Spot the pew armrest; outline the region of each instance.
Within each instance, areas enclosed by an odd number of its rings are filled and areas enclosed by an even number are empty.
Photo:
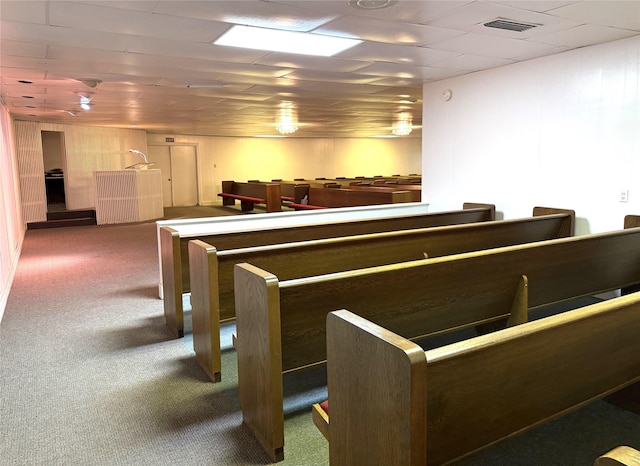
[[[640,466],[640,451],[637,450],[628,446],[618,446],[596,459],[594,466]]]

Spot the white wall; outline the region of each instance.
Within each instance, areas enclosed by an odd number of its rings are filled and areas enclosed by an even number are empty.
[[[2,319],[19,257],[25,232],[25,228],[22,218],[16,153],[14,143],[13,122],[1,99],[0,102],[0,220],[0,269],[0,320]]]
[[[215,137],[148,133],[147,140],[148,145],[164,145],[167,137],[174,138],[174,144],[195,144],[197,148],[199,185],[199,198],[202,206],[220,202],[217,195],[221,190],[221,181],[226,180],[246,181],[250,179],[262,180],[348,176],[366,176],[419,173],[421,166],[421,138],[359,139],[250,138]]]
[[[594,233],[622,228],[625,214],[640,214],[640,36],[602,45],[588,47],[543,58],[424,85],[422,149],[423,198],[428,200],[432,211],[455,208],[465,201],[494,203],[505,219],[529,216],[533,207],[537,205],[574,209],[578,218],[576,234]],[[454,95],[448,102],[440,98],[444,89],[451,89]],[[628,189],[628,203],[619,202],[620,192]]]

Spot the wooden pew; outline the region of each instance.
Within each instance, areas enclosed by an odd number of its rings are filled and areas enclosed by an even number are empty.
[[[412,342],[348,311],[331,312],[327,318],[327,367],[329,402],[328,433],[331,466],[347,466],[356,464],[414,466],[447,464],[468,456],[492,444],[514,436],[603,397],[640,379],[640,340],[637,336],[640,329],[640,294],[636,293],[596,304],[426,351]]]
[[[171,228],[179,237],[192,237],[209,236],[213,234],[220,235],[240,232],[270,230],[276,227],[287,227],[360,220],[364,221],[379,218],[387,218],[412,217],[429,213],[428,202],[416,203],[364,206],[348,208],[325,210],[321,212],[303,211],[286,211],[271,213],[257,213],[249,216],[241,215],[170,219],[156,221],[159,272],[158,289],[158,296],[163,299],[163,256],[160,232],[162,228]]]
[[[245,183],[233,181],[222,181],[222,192],[218,194],[223,200],[223,206],[234,205],[236,200],[241,201],[241,210],[245,212],[253,210],[255,204],[266,204],[266,212],[276,212],[281,211],[281,200],[280,185],[277,183],[269,183],[249,182]]]
[[[357,185],[350,185],[348,189],[357,190],[370,191],[391,192],[400,190],[403,191],[409,191],[411,194],[412,202],[421,202],[421,185],[361,185],[355,184]]]
[[[593,466],[640,466],[640,451],[634,448],[627,446],[618,446],[605,454],[597,458]]]
[[[304,209],[346,207],[365,205],[386,204],[410,202],[414,202],[411,191],[403,190],[379,191],[343,188],[317,188],[309,187],[308,203],[293,203],[288,206],[295,209]]]
[[[398,175],[384,176],[382,175],[370,177],[365,176],[325,178],[316,178],[315,180],[331,181],[347,185],[354,182],[368,183],[383,182],[399,182],[402,184],[413,184],[415,183],[420,184],[422,180],[421,175],[410,174],[410,175]]]
[[[331,182],[320,182],[305,180],[297,180],[293,181],[280,179],[273,179],[270,183],[278,183],[281,188],[281,198],[283,202],[300,203],[304,196],[308,196],[309,187],[323,188],[324,187],[342,187],[339,184]],[[260,182],[258,181],[250,181],[251,182]]]
[[[296,202],[296,196],[298,192],[304,191],[308,192],[309,184],[303,183],[297,183],[279,182],[281,187],[281,195],[282,201],[292,202]]]
[[[321,183],[317,182],[290,182],[280,181],[282,191],[287,195],[283,194],[282,199],[288,202],[287,206],[301,204],[309,199],[309,192],[310,188],[341,188],[341,185],[331,182],[325,182]],[[309,209],[313,209],[313,207],[309,207]]]
[[[237,338],[235,344],[238,358],[239,392],[243,418],[273,459],[283,458],[283,413],[282,374],[324,363],[326,357],[325,316],[334,309],[347,308],[409,339],[416,339],[470,327],[490,328],[495,326],[526,321],[528,314],[550,304],[618,289],[640,282],[640,227],[613,232],[552,240],[310,277],[280,281],[276,275],[249,264],[236,264],[234,272]]]
[[[160,254],[161,284],[164,303],[165,322],[174,335],[180,337],[184,335],[183,293],[190,292],[188,244],[190,240],[199,239],[213,245],[220,250],[353,235],[467,223],[495,220],[495,206],[490,204],[465,203],[462,210],[435,212],[426,212],[426,207],[413,202],[416,208],[389,208],[385,207],[370,209],[353,208],[345,211],[343,216],[340,212],[288,212],[264,214],[264,223],[254,218],[262,214],[251,215],[249,220],[230,221],[231,227],[226,228],[216,221],[210,223],[199,223],[183,232],[171,227],[181,223],[159,222],[158,238]],[[250,227],[243,226],[250,223]]]
[[[221,355],[219,343],[220,322],[225,322],[235,318],[233,268],[236,263],[247,262],[277,275],[280,280],[284,280],[413,260],[422,259],[427,255],[431,257],[564,237],[572,235],[575,215],[572,210],[537,207],[533,209],[534,217],[519,219],[440,227],[433,227],[281,244],[219,251],[212,245],[200,240],[190,241],[189,246],[193,338],[197,361],[213,382],[221,379]]]

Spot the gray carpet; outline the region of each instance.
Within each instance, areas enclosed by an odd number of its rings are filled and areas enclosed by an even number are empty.
[[[75,227],[27,231],[22,253],[0,330],[0,464],[4,466],[49,465],[236,465],[269,464],[269,460],[242,422],[237,400],[235,353],[229,350],[223,356],[223,383],[212,384],[196,364],[190,347],[180,340],[172,339],[164,324],[162,301],[157,298],[157,255],[154,223],[128,225]],[[309,409],[287,418],[288,442],[285,465],[318,465],[327,463],[327,444],[311,423]],[[299,430],[305,431],[304,439],[296,446]]]
[[[57,465],[269,465],[268,458],[242,422],[237,399],[236,358],[229,342],[230,326],[224,328],[223,383],[211,384],[195,362],[189,337],[182,340],[172,339],[164,324],[162,302],[157,297],[157,256],[154,222],[140,224],[75,227],[28,231],[0,330],[0,466]],[[459,464],[468,465],[591,465],[595,457],[616,445],[627,444],[640,448],[640,417],[600,401],[524,435],[481,452]],[[311,422],[309,404],[326,396],[323,368],[285,377],[286,406],[285,459],[282,466],[328,465],[328,447]]]

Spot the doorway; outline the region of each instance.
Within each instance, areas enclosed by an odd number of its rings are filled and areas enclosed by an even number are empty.
[[[162,177],[163,207],[182,207],[198,205],[197,153],[195,145],[161,145],[155,146],[149,145],[148,161],[156,164],[153,168],[160,169]]]
[[[63,211],[66,210],[65,177],[66,157],[65,145],[63,132],[53,131],[41,131],[41,135],[43,154],[44,176],[45,187],[47,203],[47,212]]]

